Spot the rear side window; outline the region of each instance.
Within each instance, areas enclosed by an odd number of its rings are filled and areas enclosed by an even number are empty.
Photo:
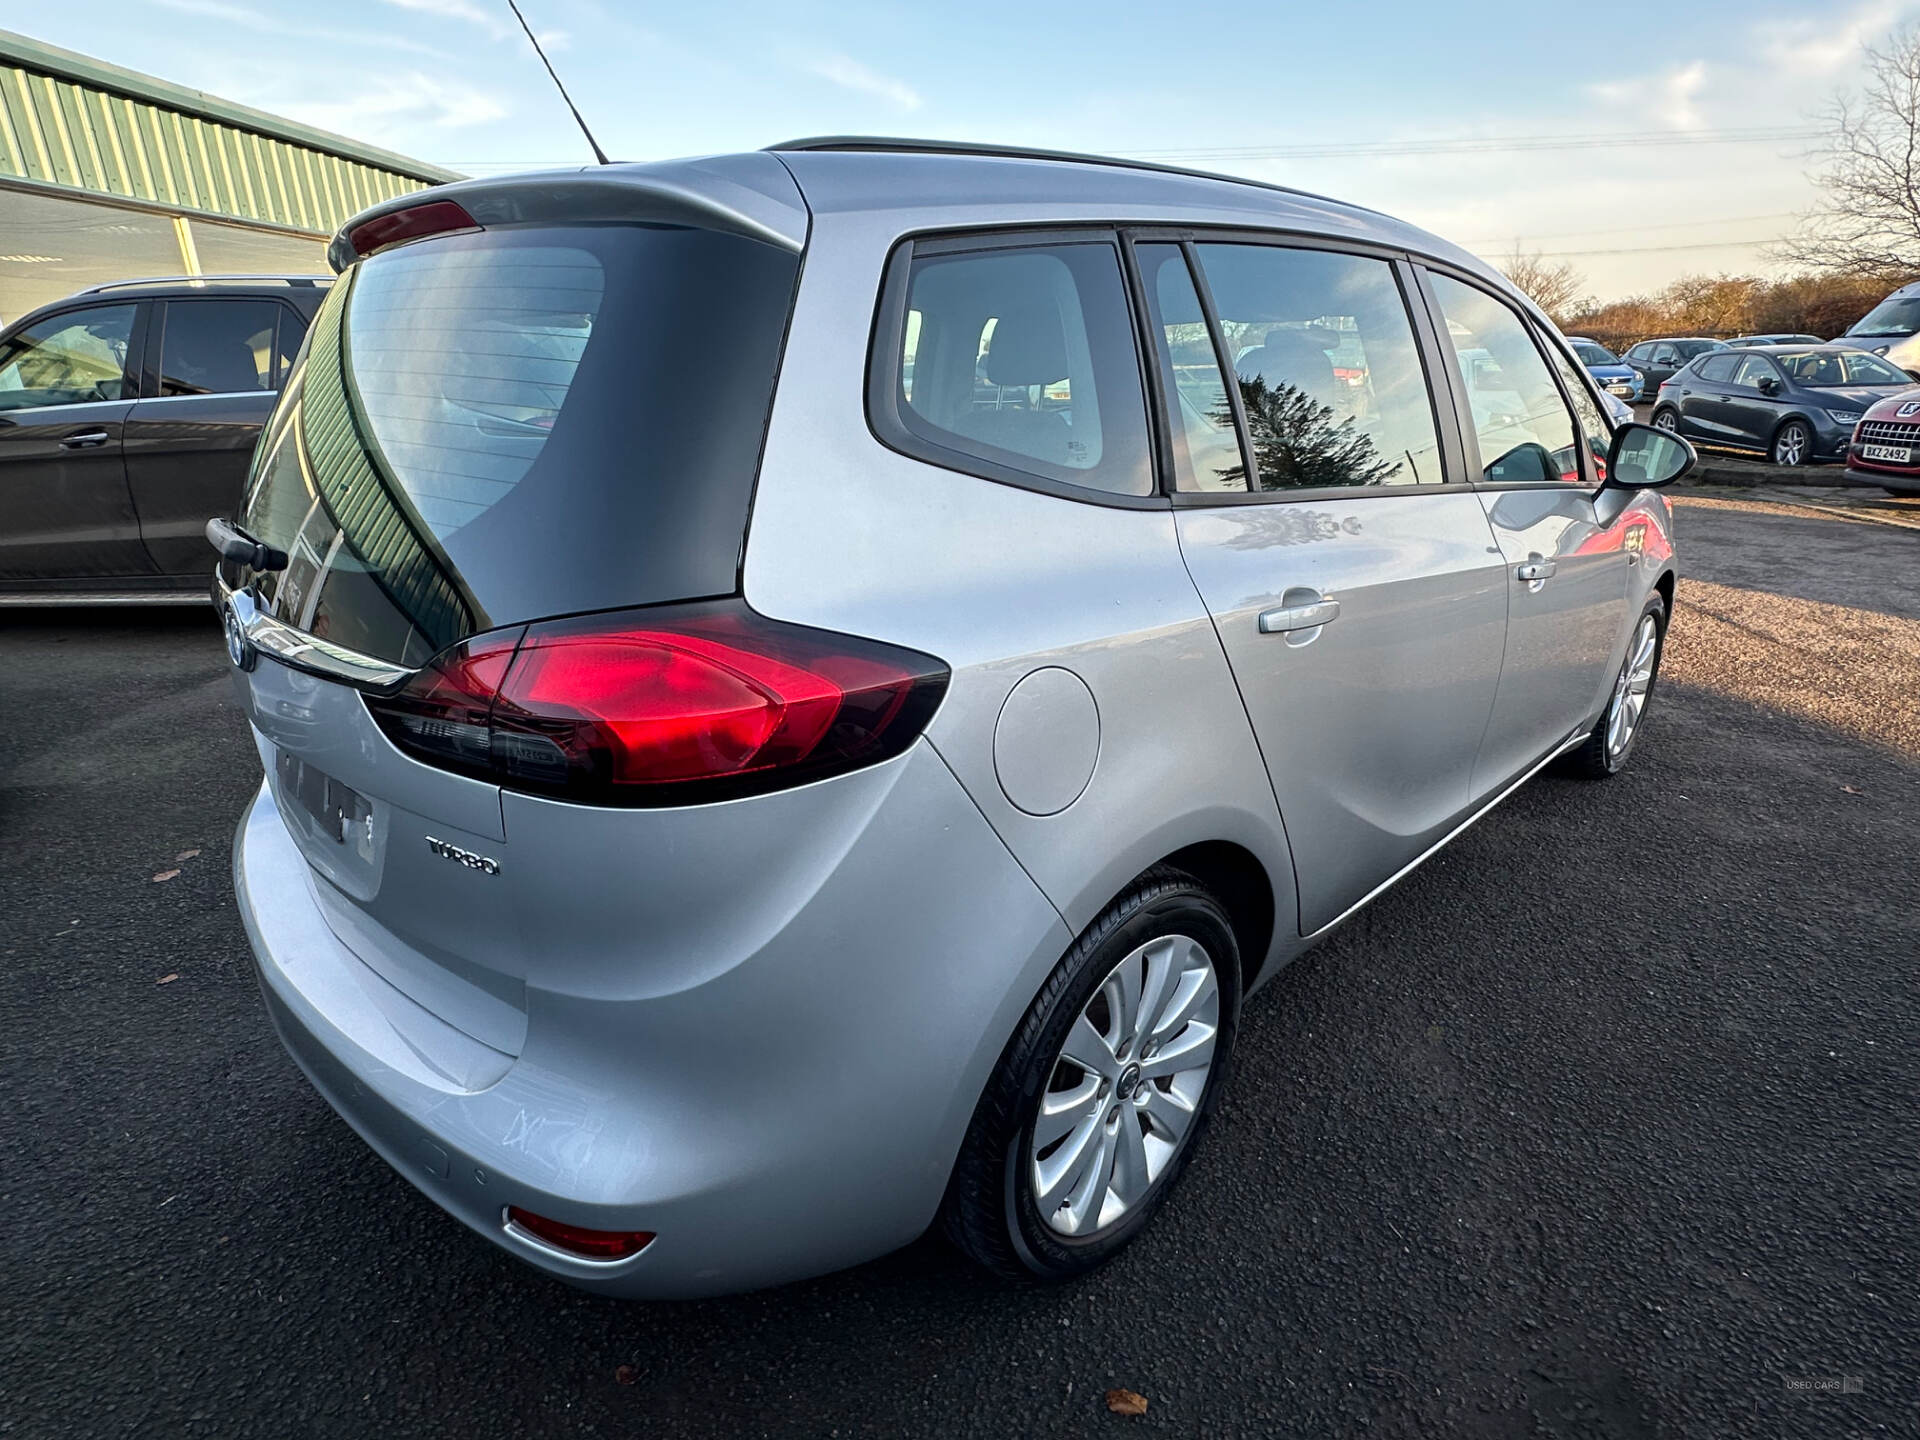
[[[242,516],[252,533],[291,556],[287,570],[258,578],[281,618],[364,654],[412,666],[475,631],[548,616],[729,594],[736,589],[747,514],[799,262],[795,253],[743,237],[685,227],[604,224],[503,229],[401,244],[352,266],[325,300],[258,451]]]
[[[1696,364],[1695,369],[1702,379],[1715,382],[1726,382],[1731,380],[1739,357],[1726,353],[1716,353]]]
[[[1022,246],[912,256],[893,337],[896,358],[880,357],[874,367],[873,410],[883,437],[899,448],[939,464],[1017,483],[1032,480],[1125,496],[1145,496],[1153,489],[1142,386],[1117,249],[1111,242]]]
[[[1195,246],[1238,384],[1253,456],[1256,488],[1262,491],[1439,483],[1444,480],[1431,398],[1404,299],[1388,261],[1342,253],[1251,244],[1203,244]]]
[[[251,392],[272,389],[274,378],[276,328],[283,308],[273,300],[209,299],[170,301],[166,303],[161,353],[160,396],[169,397]]]
[[[1529,330],[1512,309],[1483,290],[1445,275],[1433,274],[1432,283],[1469,400],[1485,479],[1496,482],[1578,482],[1581,478],[1572,416]]]

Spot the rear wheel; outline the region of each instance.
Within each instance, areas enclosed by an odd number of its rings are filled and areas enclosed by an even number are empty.
[[[1799,420],[1789,420],[1778,429],[1772,442],[1771,457],[1774,464],[1783,467],[1797,467],[1806,464],[1811,457],[1812,441],[1810,432],[1806,424]]]
[[[1160,866],[1146,875],[1110,906],[1062,959],[1030,1007],[980,1101],[950,1183],[942,1219],[948,1235],[975,1260],[1006,1277],[1064,1280],[1091,1270],[1116,1254],[1145,1227],[1184,1168],[1206,1123],[1224,1077],[1239,1010],[1239,954],[1224,908],[1186,873]]]
[[[1662,652],[1667,615],[1664,599],[1657,593],[1649,598],[1633,632],[1607,708],[1582,746],[1568,756],[1568,768],[1583,778],[1604,779],[1618,773],[1626,764],[1639,737],[1656,680]]]
[[[1671,434],[1678,434],[1679,429],[1677,412],[1671,409],[1660,409],[1655,412],[1652,418],[1652,423],[1654,427]]]

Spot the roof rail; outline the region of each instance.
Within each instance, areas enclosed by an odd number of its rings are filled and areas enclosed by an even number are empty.
[[[74,293],[78,295],[98,294],[122,289],[156,285],[200,285],[241,284],[263,286],[284,285],[290,288],[311,288],[331,286],[334,282],[334,276],[299,276],[231,274],[159,276],[113,281],[84,288]]]
[[[770,152],[823,151],[889,153],[922,153],[1061,162],[1161,173],[1246,186],[1342,205],[1352,209],[1368,209],[1313,192],[1269,182],[1204,170],[1113,156],[1025,147],[955,141],[863,136],[814,136],[781,142],[764,148]]]

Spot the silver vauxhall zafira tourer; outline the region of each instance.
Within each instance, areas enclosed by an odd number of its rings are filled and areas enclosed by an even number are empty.
[[[1621,769],[1640,740],[1674,594],[1668,483],[1693,463],[1684,439],[1609,420],[1584,370],[1537,308],[1466,252],[1375,212],[1270,186],[1083,157],[930,143],[831,139],[724,157],[464,182],[376,205],[333,240],[334,285],[260,444],[239,514],[211,521],[229,651],[266,777],[239,828],[234,880],[272,1022],[309,1080],[381,1157],[473,1230],[548,1273],[607,1294],[668,1298],[758,1287],[879,1256],[939,1223],[968,1254],[1013,1276],[1071,1277],[1109,1258],[1145,1227],[1186,1164],[1217,1100],[1245,996],[1551,761],[1598,779]]]

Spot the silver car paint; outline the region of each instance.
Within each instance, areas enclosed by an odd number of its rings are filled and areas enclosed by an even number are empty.
[[[1188,567],[1218,627],[1294,843],[1301,929],[1316,931],[1431,844],[1467,811],[1469,779],[1499,686],[1508,606],[1506,567],[1492,550],[1486,519],[1471,490],[1412,493],[1180,510],[1177,524]],[[1338,601],[1337,618],[1307,632],[1261,633],[1260,613],[1324,598]]]
[[[1572,487],[1481,492],[1479,497],[1506,568],[1508,602],[1505,655],[1499,690],[1478,761],[1473,766],[1472,798],[1477,800],[1504,786],[1604,703],[1625,646],[1621,632],[1631,576],[1627,553],[1618,546],[1586,549],[1604,536],[1593,495]],[[1552,563],[1553,573],[1543,580],[1518,580],[1519,566],[1544,560]]]
[[[1089,220],[1282,228],[1413,248],[1500,283],[1472,257],[1370,211],[1218,182],[1097,167],[943,157],[784,154],[812,215],[796,215],[761,157],[697,163],[762,198],[727,191],[728,223],[763,227],[807,251],[743,562],[745,595],[763,613],[925,648],[953,666],[952,686],[925,739],[888,764],[769,796],[669,811],[602,811],[514,794],[417,764],[393,749],[354,693],[266,660],[239,682],[270,778],[240,826],[235,882],[275,1027],[326,1099],[408,1179],[482,1234],[552,1273],[614,1294],[668,1296],[747,1288],[850,1263],[903,1244],[932,1220],[977,1096],[1021,1014],[1071,939],[1139,871],[1185,845],[1228,841],[1253,857],[1270,882],[1277,918],[1261,980],[1304,948],[1287,831],[1203,588],[1213,583],[1222,625],[1293,583],[1291,553],[1273,574],[1240,573],[1206,550],[1228,512],[1084,505],[943,470],[884,449],[864,421],[862,377],[882,262],[899,237],[916,229]],[[1512,587],[1484,516],[1476,568],[1457,492],[1403,502],[1446,506],[1445,543],[1417,537],[1386,496],[1347,500],[1369,541],[1303,563],[1353,609],[1290,659],[1336,656],[1330,636],[1405,661],[1408,647],[1381,630],[1397,562],[1438,572],[1441,592],[1477,618]],[[281,750],[374,798],[364,855],[341,856],[279,779]],[[653,1246],[615,1266],[575,1260],[503,1226],[507,1203],[580,1224],[657,1230]],[[648,166],[554,179],[562,189],[608,181],[607,215],[700,204],[698,167],[670,166],[650,200]],[[1072,671],[1093,696],[1097,734],[1063,687],[1042,686],[1041,719],[1060,717],[1071,733],[999,722],[1021,679],[1051,669]],[[1455,743],[1484,687],[1490,646],[1456,641],[1472,678],[1428,677]],[[1471,818],[1452,775],[1386,825],[1423,835]],[[530,218],[550,199],[538,184],[444,191]],[[1039,794],[1018,777],[1092,756],[1078,795]],[[1244,507],[1243,529],[1283,534],[1319,501]],[[497,875],[446,860],[428,840],[496,862]],[[1345,884],[1388,876],[1373,865],[1333,858]],[[1334,697],[1308,697],[1330,723],[1344,713]],[[1635,570],[1635,605],[1662,567]],[[1647,523],[1666,537],[1664,507],[1646,502]],[[1325,843],[1297,820],[1296,848]],[[1348,779],[1347,813],[1366,810]]]

